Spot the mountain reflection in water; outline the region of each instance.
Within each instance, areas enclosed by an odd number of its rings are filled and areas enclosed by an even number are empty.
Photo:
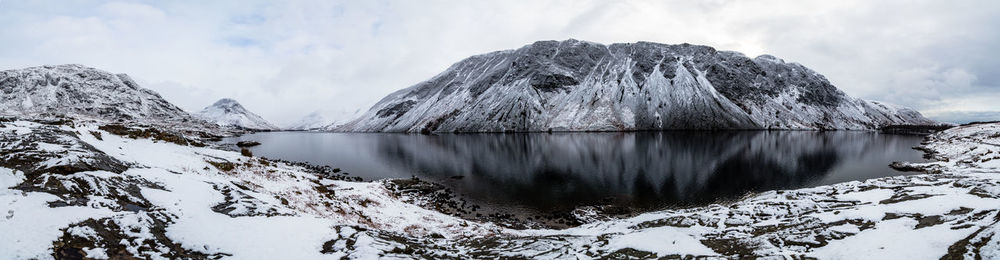
[[[467,198],[494,206],[539,210],[561,210],[581,205],[612,204],[650,209],[663,207],[699,204],[737,197],[748,192],[805,187],[903,174],[886,167],[891,161],[921,161],[921,154],[910,148],[920,143],[920,136],[887,135],[864,132],[760,131],[719,131],[715,132],[544,133],[516,134],[453,134],[431,135],[282,132],[251,134],[236,139],[260,141],[263,145],[253,148],[254,155],[329,165],[368,179],[418,177],[443,184]]]

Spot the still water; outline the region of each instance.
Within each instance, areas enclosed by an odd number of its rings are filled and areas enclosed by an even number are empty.
[[[476,202],[497,207],[547,211],[564,209],[582,205],[611,204],[647,209],[695,205],[738,197],[749,192],[806,187],[904,174],[887,167],[892,161],[922,161],[921,153],[911,148],[922,140],[921,136],[879,134],[870,132],[756,131],[716,132],[547,133],[503,134],[444,134],[440,135],[280,132],[257,133],[226,140],[232,142],[247,140],[260,141],[262,145],[251,148],[254,155],[337,167],[368,180],[416,176],[446,185],[461,196]]]

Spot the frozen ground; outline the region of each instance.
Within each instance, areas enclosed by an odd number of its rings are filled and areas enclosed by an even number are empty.
[[[796,190],[764,192],[730,204],[649,213],[630,218],[600,221],[564,230],[515,230],[461,219],[402,202],[414,200],[395,196],[381,183],[348,182],[328,172],[244,156],[239,153],[195,146],[199,142],[148,130],[108,128],[94,123],[8,121],[0,122],[0,248],[0,258],[55,258],[68,257],[113,258],[119,256],[159,258],[309,259],[322,258],[499,258],[655,258],[772,256],[776,258],[875,259],[1000,258],[1000,224],[1000,124],[963,126],[932,136],[924,147],[939,162],[896,165],[902,168],[925,170],[927,174],[901,176]]]

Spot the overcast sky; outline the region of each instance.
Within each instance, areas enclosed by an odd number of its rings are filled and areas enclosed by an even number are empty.
[[[538,40],[562,40],[571,38],[602,43],[645,41],[710,45],[721,50],[736,50],[752,57],[765,53],[803,64],[823,74],[849,95],[913,107],[932,118],[948,121],[1000,119],[1000,1],[880,1],[858,0],[834,1],[692,1],[507,1],[140,1],[136,2],[0,0],[0,70],[51,64],[77,63],[131,76],[143,86],[161,93],[166,99],[193,113],[222,97],[234,97],[250,110],[279,125],[291,123],[316,110],[332,116],[366,109],[388,93],[426,80],[467,56],[498,50],[517,48]]]

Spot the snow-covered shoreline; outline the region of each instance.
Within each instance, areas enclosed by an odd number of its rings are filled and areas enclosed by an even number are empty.
[[[758,256],[840,258],[891,258],[926,259],[946,256],[1000,258],[1000,240],[994,235],[1000,228],[1000,124],[961,126],[929,137],[924,149],[932,152],[937,162],[908,165],[932,173],[858,181],[804,189],[766,192],[729,204],[648,213],[625,219],[603,221],[563,230],[513,230],[490,223],[472,222],[409,204],[386,189],[383,182],[348,182],[299,166],[263,160],[213,148],[181,145],[161,140],[122,137],[100,129],[100,123],[74,122],[54,125],[28,121],[0,122],[0,216],[0,256],[21,259],[83,256],[103,259],[123,255],[156,258],[292,258],[303,259],[348,257],[357,258],[395,257],[470,258],[524,257],[529,258],[566,258],[700,256],[723,258]]]

